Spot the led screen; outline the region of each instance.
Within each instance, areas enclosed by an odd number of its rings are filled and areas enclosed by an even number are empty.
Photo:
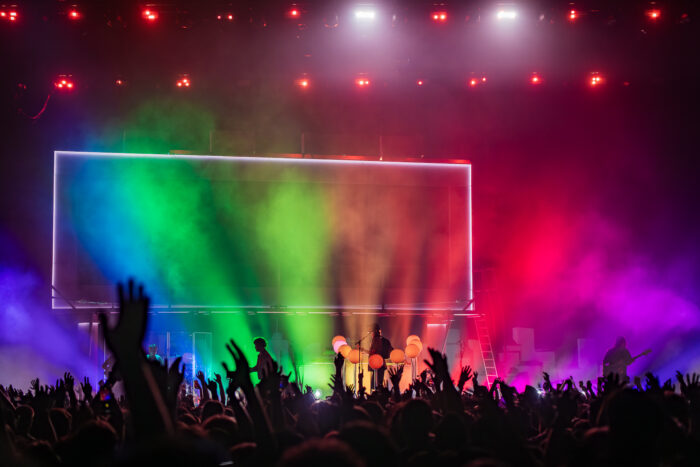
[[[417,308],[464,307],[472,296],[471,271],[470,165],[459,164],[255,157],[183,156],[55,152],[53,276],[54,308],[108,306],[114,302],[114,283],[132,277],[145,284],[156,307],[185,307],[364,308]]]

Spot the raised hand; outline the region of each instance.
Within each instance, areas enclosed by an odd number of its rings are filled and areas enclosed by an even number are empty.
[[[593,385],[590,379],[586,383],[586,390],[589,394],[591,397],[595,397],[596,394],[595,393],[593,389]]]
[[[253,385],[250,375],[250,366],[244,354],[232,338],[229,343],[226,344],[226,347],[233,359],[235,364],[235,370],[231,371],[225,362],[221,362],[227,376],[232,382],[237,389],[239,387],[245,391],[252,391]]]
[[[208,387],[204,373],[201,370],[197,372],[195,376],[198,382],[199,382],[199,386],[201,390],[201,397],[202,401],[205,401],[210,399],[209,393],[208,391]]]
[[[543,372],[544,383],[543,384],[543,389],[545,392],[549,392],[553,390],[553,386],[551,382],[550,376],[547,372]]]
[[[39,378],[38,378],[31,380],[30,387],[34,393],[35,397],[39,390],[41,386],[40,387],[40,382]]]
[[[89,378],[86,376],[81,384],[81,388],[83,393],[84,399],[89,402],[92,400],[92,387],[90,383]]]
[[[272,367],[272,371],[267,375],[266,380],[266,385],[268,390],[272,392],[279,391],[282,385],[282,381],[284,376],[282,366],[278,366],[277,362],[273,362]]]
[[[660,383],[659,378],[652,373],[650,372],[645,373],[645,374],[647,390],[658,391],[661,387]]]
[[[575,383],[573,377],[571,377],[565,381],[564,384],[565,391],[570,391],[575,388]]]
[[[424,361],[428,367],[432,370],[435,375],[434,378],[436,381],[436,390],[439,390],[439,383],[444,382],[451,385],[451,381],[446,356],[437,350],[432,348],[428,348],[428,351],[432,359],[432,363],[425,359]]]
[[[676,372],[676,377],[680,385],[680,390],[683,395],[689,398],[697,398],[700,393],[700,375],[696,373],[690,374],[685,374],[685,381],[683,378],[683,374],[679,371]]]
[[[99,315],[106,343],[114,356],[124,381],[124,385],[136,435],[147,439],[173,430],[172,418],[158,382],[165,380],[165,376],[156,369],[156,365],[149,365],[142,347],[148,317],[149,299],[140,285],[135,292],[133,280],[129,280],[126,293],[123,286],[119,283],[117,290],[119,301],[119,312],[118,321],[115,326],[109,326],[105,312]]]
[[[472,377],[473,376],[471,367],[468,365],[464,367],[463,367],[460,373],[459,381],[458,382],[458,386],[457,386],[460,393],[462,392],[465,385]]]
[[[218,386],[215,380],[207,380],[206,385],[206,386],[209,390],[211,394],[211,398],[217,400],[219,400],[218,393]]]
[[[234,361],[235,366],[235,370],[231,371],[224,361],[222,364],[227,376],[231,382],[229,389],[233,394],[239,386],[243,391],[246,398],[248,411],[252,421],[252,425],[255,433],[255,440],[262,452],[272,452],[274,444],[274,440],[271,433],[269,421],[258,396],[255,391],[250,375],[250,367],[247,359],[238,345],[232,339],[226,345],[227,349]]]
[[[165,393],[166,391],[165,398],[169,408],[174,410],[177,404],[178,393],[184,379],[185,365],[182,365],[182,370],[180,367],[182,357],[177,357],[170,366],[167,371]]]
[[[402,364],[389,368],[388,371],[389,377],[392,384],[392,389],[395,399],[398,400],[400,399],[400,390],[399,388],[403,373],[404,369],[404,365]]]
[[[675,385],[673,385],[672,380],[670,378],[666,380],[663,385],[662,388],[663,391],[674,391],[675,389]]]
[[[516,389],[513,387],[508,385],[501,379],[499,382],[499,387],[504,400],[509,407],[513,407],[515,405],[515,401]]]
[[[65,374],[64,372],[64,381],[65,389],[71,393],[74,389],[74,379],[70,372],[66,372]]]
[[[118,297],[120,306],[119,321],[112,329],[108,324],[106,315],[103,313],[98,316],[108,345],[118,359],[131,358],[143,352],[141,345],[145,334],[149,304],[149,298],[144,294],[143,286],[139,285],[137,291],[134,290],[134,282],[131,278],[128,282],[126,295],[122,284],[118,284]]]
[[[619,374],[611,372],[604,378],[604,385],[603,390],[605,393],[609,393],[617,389],[622,388],[626,383],[621,379]],[[658,378],[657,381],[658,384]]]
[[[404,368],[404,364],[395,366],[388,368],[388,374],[393,387],[398,388],[401,379],[403,374]]]

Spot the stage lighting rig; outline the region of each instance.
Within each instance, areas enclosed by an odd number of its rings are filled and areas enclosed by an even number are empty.
[[[431,17],[434,22],[439,23],[444,23],[447,21],[448,17],[447,12],[443,11],[436,11],[431,14]]]
[[[7,8],[3,7],[0,10],[0,20],[4,20],[10,22],[17,22],[19,18],[18,10],[14,6]]]
[[[189,89],[191,85],[191,81],[188,74],[181,74],[176,82],[176,87],[180,89]]]
[[[649,19],[653,21],[660,19],[661,15],[661,10],[654,8],[655,9],[650,9],[646,11],[646,14]]]
[[[532,73],[531,77],[530,78],[530,83],[533,85],[538,86],[536,85],[541,85],[543,81],[541,76],[537,73]]]
[[[357,87],[362,89],[364,88],[368,88],[371,84],[369,79],[366,75],[361,75],[355,79],[355,83]]]
[[[577,20],[579,17],[579,12],[576,10],[573,9],[569,10],[569,11],[567,16],[569,20],[569,21],[573,22]]]
[[[517,12],[514,8],[510,7],[505,7],[499,9],[496,14],[496,20],[503,22],[507,22],[514,21],[517,17]]]
[[[377,11],[375,7],[371,5],[362,5],[355,8],[354,13],[354,17],[357,22],[366,24],[369,23],[373,23],[377,17]]]
[[[603,77],[597,72],[593,72],[589,75],[589,79],[588,81],[590,86],[593,87],[598,87],[603,84]]]
[[[147,22],[153,23],[157,21],[159,16],[158,12],[155,8],[151,7],[147,7],[142,10],[142,18]]]
[[[64,92],[71,91],[76,87],[73,81],[71,75],[60,75],[54,82],[54,87],[58,90]]]
[[[295,83],[300,89],[305,90],[309,88],[311,83],[308,77],[305,76],[295,80]]]
[[[297,19],[301,17],[302,13],[302,9],[295,4],[292,4],[290,8],[286,11],[286,16],[291,19]]]
[[[232,22],[234,19],[234,15],[231,13],[223,13],[221,14],[217,14],[217,20],[222,21],[227,21]]]
[[[82,15],[80,11],[77,8],[77,6],[73,6],[68,10],[67,14],[67,18],[72,21],[77,21],[81,19],[82,19]]]
[[[480,74],[472,73],[470,77],[468,78],[466,82],[467,86],[471,88],[475,88],[481,85],[485,85],[487,81],[487,78],[485,74]]]

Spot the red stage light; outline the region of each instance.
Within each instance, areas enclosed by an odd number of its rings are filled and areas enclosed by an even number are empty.
[[[191,86],[191,82],[187,76],[188,75],[182,75],[182,77],[176,81],[176,86],[179,88],[188,88]]]
[[[578,17],[578,11],[571,9],[568,15],[569,20],[571,21],[575,21]]]
[[[79,11],[75,9],[71,9],[68,14],[68,18],[72,20],[77,20],[81,18],[81,15]]]
[[[74,84],[70,78],[69,77],[63,78],[65,77],[60,77],[54,82],[54,86],[58,89],[64,91],[72,90],[74,88]]]
[[[123,86],[125,84],[123,80],[121,79],[116,79],[115,81],[115,85],[119,87]]]
[[[227,16],[227,20],[229,21],[233,21],[234,17],[233,14],[228,14]]]
[[[286,15],[289,18],[295,19],[300,18],[301,14],[301,10],[298,8],[294,7],[287,10]]]
[[[158,18],[158,12],[154,10],[149,8],[142,11],[142,17],[146,20],[150,22],[155,22]]]
[[[366,87],[370,85],[370,81],[366,78],[357,78],[356,81],[357,86],[362,87]]]
[[[440,22],[445,22],[447,19],[447,13],[443,11],[439,12],[436,12],[432,13],[432,17],[433,21]]]
[[[417,83],[418,86],[423,86],[424,82],[423,80],[418,80]]]
[[[659,19],[661,15],[661,11],[658,9],[650,9],[652,10],[647,10],[647,15],[651,20],[655,20]]]
[[[478,84],[478,80],[475,78],[471,78],[469,82],[469,85],[472,87],[476,87]]]
[[[487,79],[484,75],[481,79],[481,81],[485,83],[487,80]]]
[[[531,77],[530,80],[531,84],[536,85],[538,85],[542,83],[542,79],[541,78],[538,74],[534,73]]]
[[[0,19],[3,19],[14,22],[19,18],[17,11],[13,10],[6,11],[2,10],[4,11],[0,11]]]
[[[592,73],[590,77],[589,82],[590,86],[595,87],[596,87],[602,84],[603,80],[601,76],[597,73]]]
[[[301,78],[296,80],[296,85],[303,89],[305,89],[309,87],[310,85],[310,80],[307,78]]]

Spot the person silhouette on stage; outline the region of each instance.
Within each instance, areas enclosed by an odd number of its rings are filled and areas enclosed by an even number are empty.
[[[370,347],[369,352],[370,357],[375,354],[379,354],[384,360],[388,359],[393,348],[389,340],[381,335],[381,329],[378,323],[373,326],[373,336]],[[377,385],[383,385],[384,378],[384,374],[386,370],[386,364],[383,364],[381,368],[371,371],[376,371],[376,377]],[[372,389],[376,389],[374,377],[372,380]]]
[[[603,364],[603,375],[607,377],[611,373],[618,375],[621,382],[626,382],[630,380],[627,374],[627,367],[634,361],[642,356],[647,355],[652,351],[648,349],[633,358],[626,346],[626,341],[624,337],[618,337],[615,346],[607,351],[604,357]]]

